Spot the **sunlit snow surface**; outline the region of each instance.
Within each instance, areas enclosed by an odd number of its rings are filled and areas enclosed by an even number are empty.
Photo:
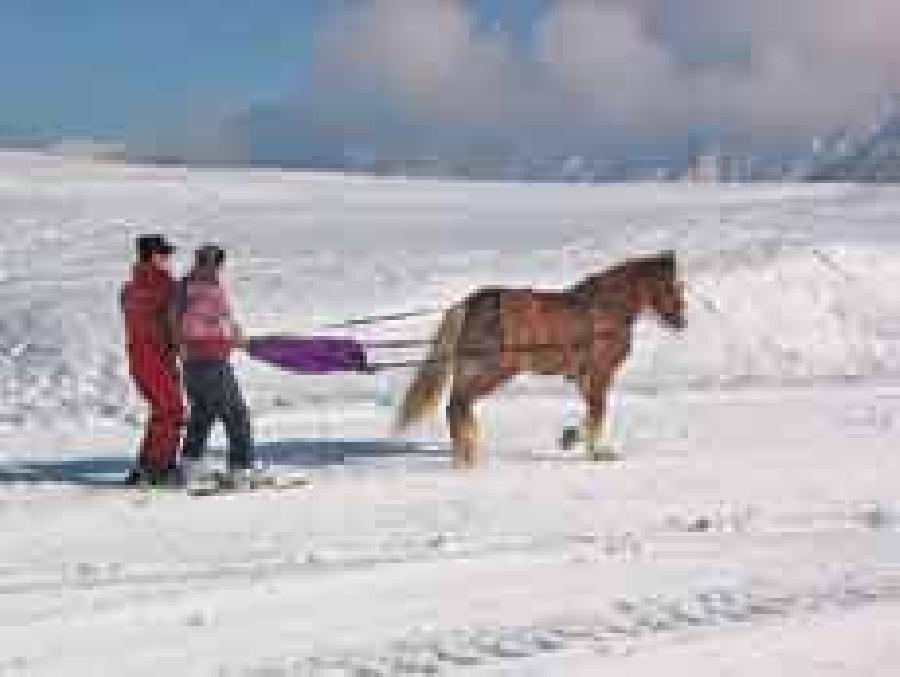
[[[92,165],[12,152],[0,162],[0,674],[340,674],[721,675],[894,675],[900,666],[900,189],[839,186],[534,186],[427,182],[255,171],[195,171]],[[143,498],[114,486],[133,456],[143,410],[126,379],[117,298],[136,233],[162,231],[183,246],[182,269],[192,246],[214,239],[230,250],[229,279],[249,331],[317,332],[322,325],[362,315],[445,307],[481,285],[560,287],[628,256],[675,248],[689,292],[689,329],[675,336],[648,320],[637,326],[635,352],[617,384],[610,437],[622,460],[596,466],[558,449],[559,430],[579,417],[577,393],[558,379],[520,379],[481,407],[486,467],[468,475],[452,471],[440,416],[401,440],[389,437],[392,407],[411,374],[401,371],[378,376],[294,377],[239,359],[265,463],[310,471],[312,487],[285,493],[197,499],[172,494]],[[353,331],[358,338],[427,338],[437,316]],[[416,359],[419,352],[377,353],[376,360]]]

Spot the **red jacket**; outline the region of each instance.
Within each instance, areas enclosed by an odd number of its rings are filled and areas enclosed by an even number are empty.
[[[173,302],[175,283],[169,273],[149,263],[141,263],[135,265],[131,280],[124,285],[121,296],[121,303],[124,316],[129,357],[133,370],[138,362],[147,358],[156,358],[167,363],[175,360],[175,350],[170,321],[170,314]]]

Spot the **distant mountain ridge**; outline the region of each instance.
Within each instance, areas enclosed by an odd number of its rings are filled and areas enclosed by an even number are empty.
[[[830,181],[872,183],[900,183],[900,111],[895,110],[876,124],[871,126],[866,134],[855,137],[847,135],[839,138],[815,159],[805,178],[811,181]]]

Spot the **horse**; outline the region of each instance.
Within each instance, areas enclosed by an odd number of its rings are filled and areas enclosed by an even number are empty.
[[[396,427],[400,433],[435,409],[448,381],[452,382],[446,412],[456,466],[467,470],[477,466],[477,423],[473,408],[476,403],[512,378],[523,373],[562,376],[577,383],[587,408],[581,436],[590,457],[597,458],[603,431],[608,392],[617,371],[630,352],[633,325],[640,314],[654,314],[663,326],[679,331],[686,327],[684,286],[679,279],[675,251],[665,251],[654,256],[627,260],[561,291],[491,287],[478,290],[447,310],[431,343],[430,352],[417,371],[397,412]]]

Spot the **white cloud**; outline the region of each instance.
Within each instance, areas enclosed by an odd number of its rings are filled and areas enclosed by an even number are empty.
[[[463,0],[366,0],[346,5],[322,32],[316,47],[314,96],[331,97],[335,91],[375,92],[420,124],[476,126],[508,133],[510,128],[559,130],[570,126],[600,136],[675,137],[698,125],[714,125],[735,136],[760,140],[806,136],[857,121],[872,112],[884,96],[900,90],[900,43],[895,34],[900,22],[899,0],[617,0],[558,0],[550,5],[536,29],[533,58],[523,60],[504,33],[479,30],[471,4]]]
[[[505,114],[513,93],[512,83],[518,76],[518,67],[504,35],[477,33],[468,6],[460,0],[376,0],[362,3],[339,14],[320,36],[316,50],[315,77],[320,89],[346,84],[376,90],[383,96],[395,96],[414,116],[435,122],[494,124]]]

